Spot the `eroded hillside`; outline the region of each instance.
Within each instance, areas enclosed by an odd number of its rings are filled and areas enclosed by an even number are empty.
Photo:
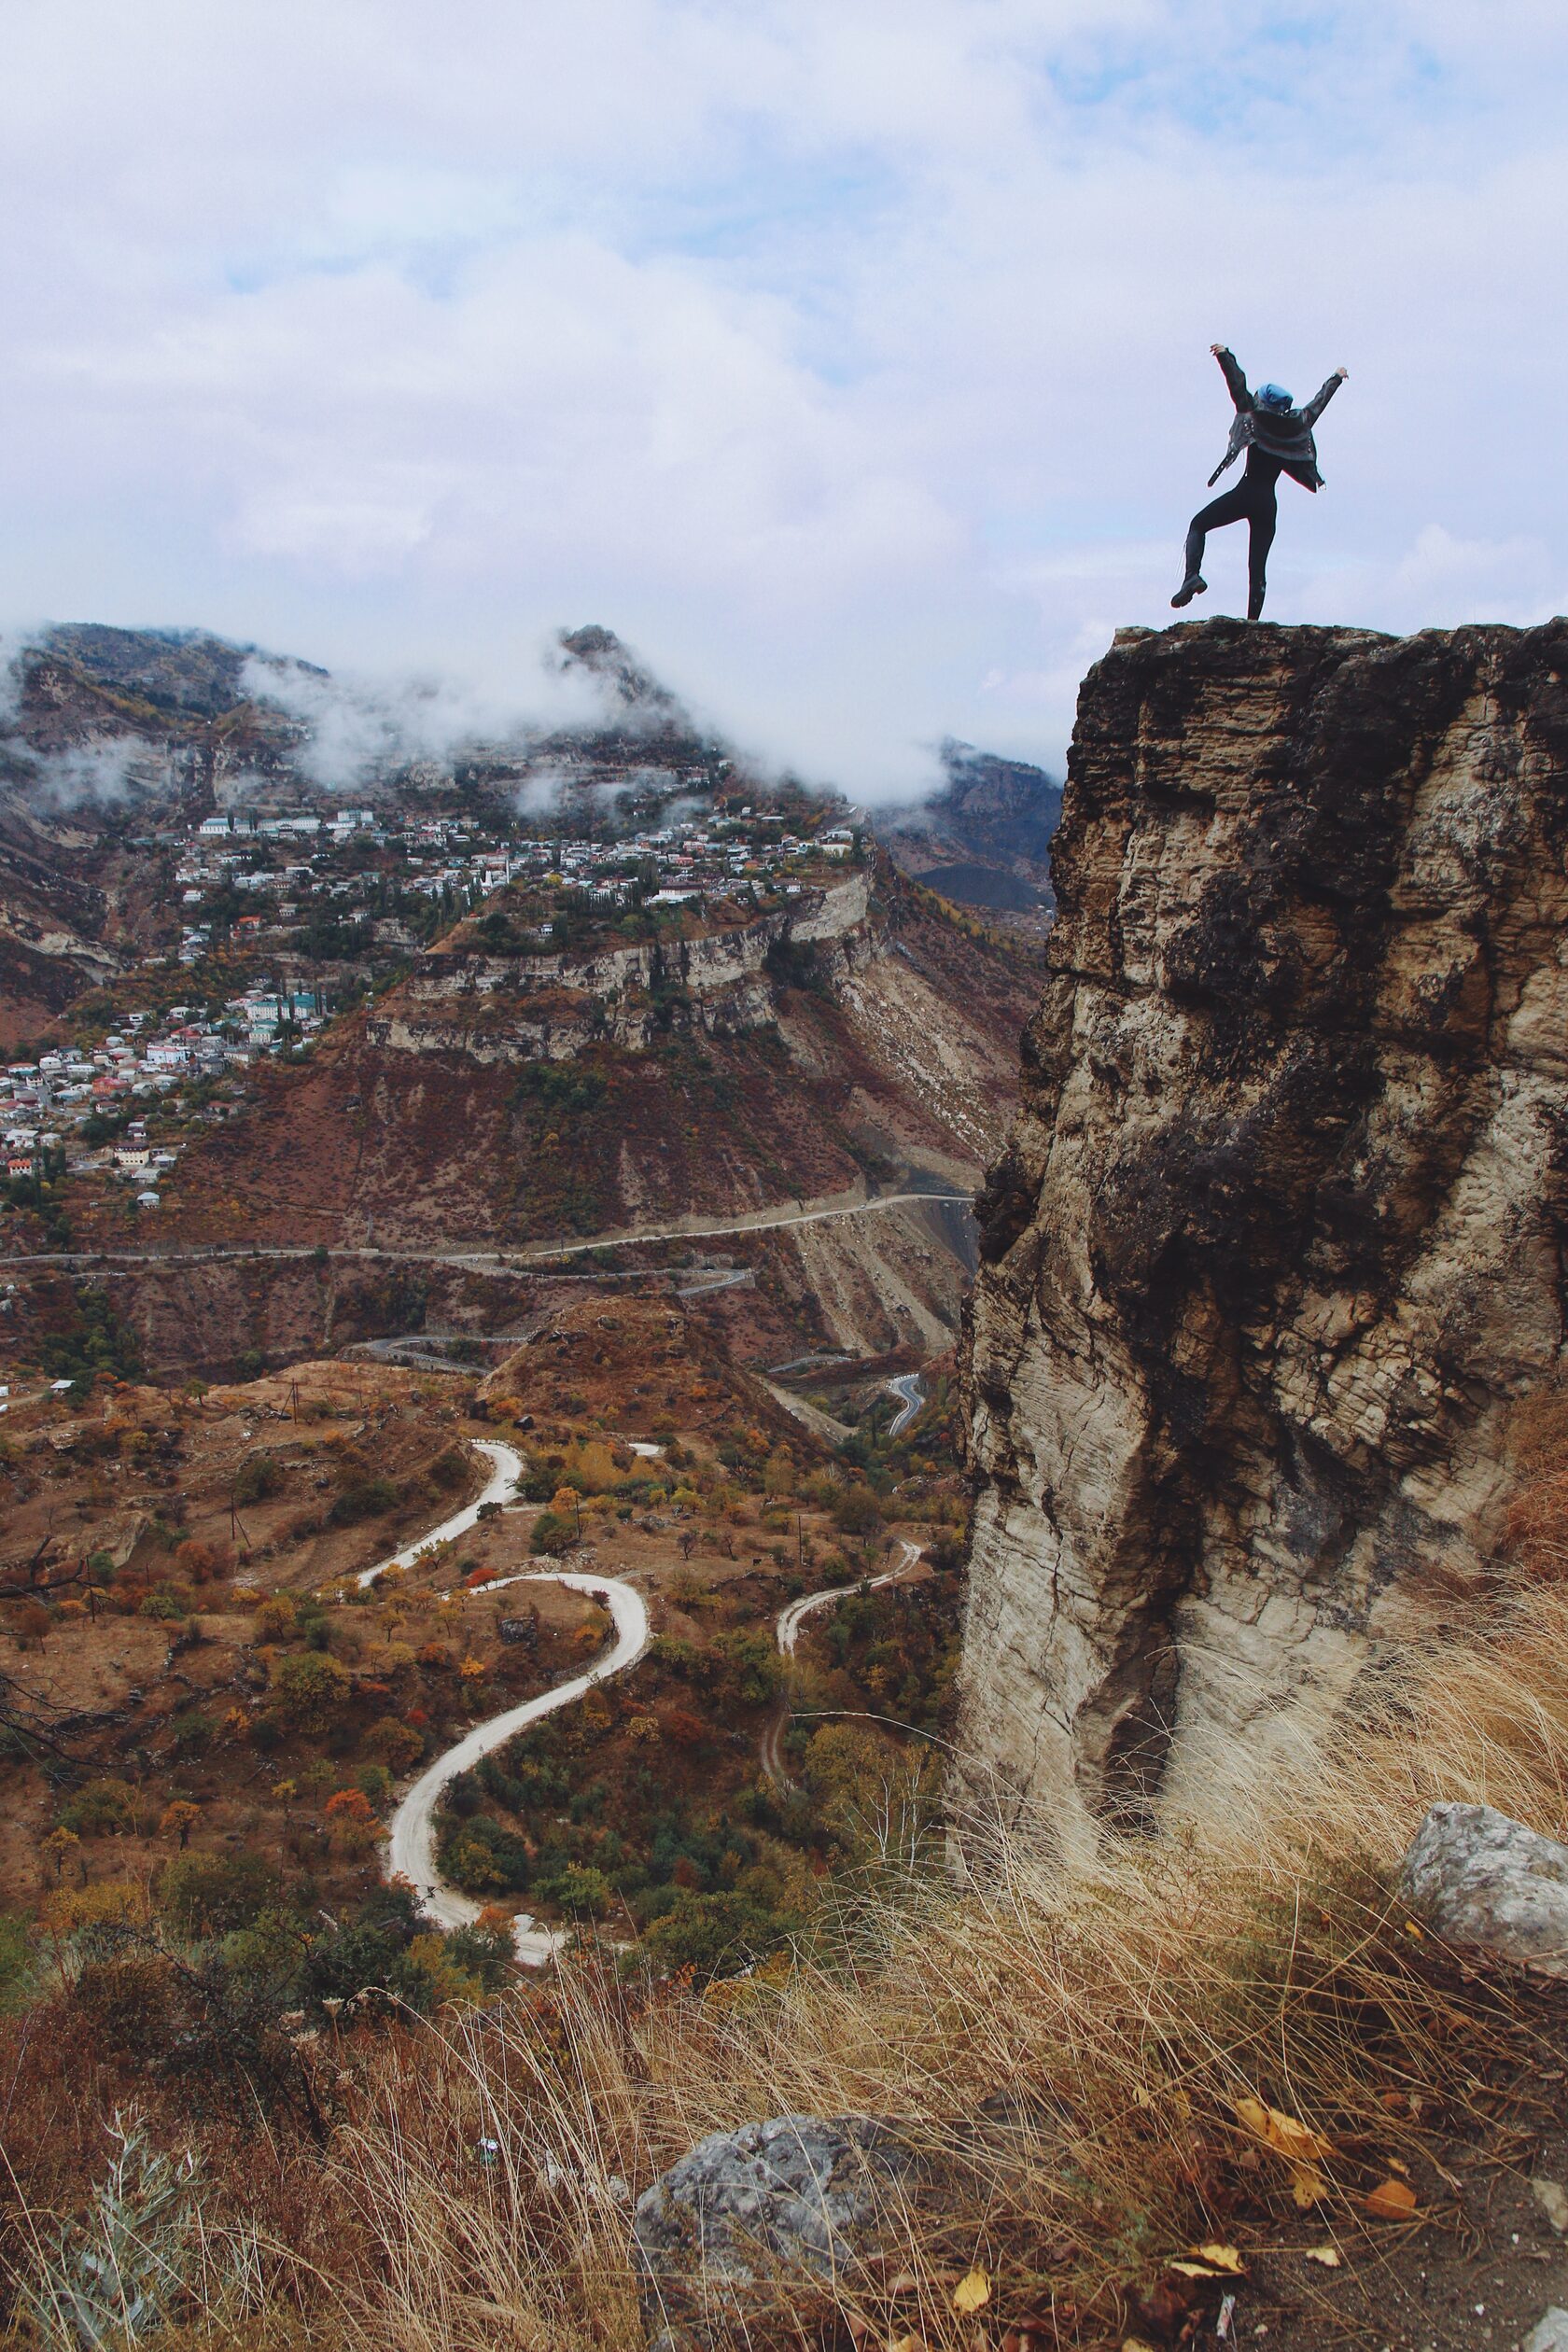
[[[863,1351],[896,1341],[899,1306],[912,1335],[944,1345],[957,1319],[964,1247],[917,1201],[860,1222],[828,1214],[882,1194],[959,1195],[972,1190],[1010,1114],[1016,1032],[1034,987],[1027,955],[947,917],[937,903],[885,872],[853,874],[778,912],[663,942],[609,943],[596,952],[498,956],[461,931],[366,1013],[342,1021],[309,1065],[267,1072],[246,1110],[186,1154],[159,1214],[160,1250],[214,1241],[416,1252],[482,1246],[535,1251],[542,1244],[757,1222],[793,1264],[793,1281],[843,1299],[838,1338]],[[787,1225],[805,1207],[814,1223]]]

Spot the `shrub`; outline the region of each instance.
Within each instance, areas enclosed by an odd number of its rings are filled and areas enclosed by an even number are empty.
[[[425,1744],[418,1732],[407,1724],[392,1716],[385,1716],[369,1726],[360,1743],[359,1753],[372,1766],[381,1766],[395,1774],[409,1771],[423,1754]]]
[[[738,1972],[784,1942],[799,1925],[792,1915],[773,1912],[749,1896],[728,1892],[702,1894],[682,1890],[669,1909],[645,1931],[640,1948],[659,1968],[670,1972],[689,1969],[699,1982]]]
[[[22,2289],[21,2304],[45,2344],[70,2344],[89,2352],[140,2339],[157,2330],[163,2313],[178,2298],[198,2251],[197,2178],[192,2159],[179,2161],[152,2149],[139,2127],[115,2132],[120,2147],[105,2179],[95,2189],[91,2215],[61,2224],[51,2240],[35,2247],[35,2275]]]
[[[575,1539],[574,1523],[550,1510],[544,1510],[536,1520],[530,1535],[530,1551],[536,1555],[558,1557],[569,1549]]]
[[[189,1614],[188,1604],[175,1589],[165,1583],[146,1594],[140,1602],[136,1612],[139,1617],[158,1621],[175,1621]]]
[[[339,1525],[354,1524],[366,1518],[382,1515],[393,1508],[399,1500],[398,1491],[392,1482],[384,1478],[372,1478],[355,1482],[343,1490],[335,1499],[328,1514],[330,1522]]]
[[[134,1827],[134,1793],[128,1784],[108,1777],[89,1782],[69,1799],[60,1814],[60,1824],[81,1837],[123,1834]]]
[[[707,1736],[707,1728],[699,1717],[687,1709],[674,1706],[664,1709],[658,1719],[658,1729],[663,1737],[674,1746],[684,1749],[693,1748],[702,1743]]]
[[[287,1592],[276,1592],[260,1604],[253,1620],[253,1636],[257,1643],[274,1643],[289,1639],[297,1632],[299,1620],[297,1605],[292,1596]]]
[[[346,1700],[351,1687],[351,1677],[345,1669],[329,1654],[310,1650],[280,1659],[273,1673],[273,1685],[278,1715],[292,1729],[303,1731],[325,1731]]]
[[[471,1894],[525,1891],[529,1883],[530,1863],[527,1850],[522,1841],[486,1814],[476,1814],[462,1823],[442,1851],[442,1870],[456,1885]]]
[[[180,1575],[191,1584],[198,1585],[227,1575],[232,1568],[232,1554],[226,1546],[217,1546],[200,1539],[191,1538],[184,1541],[175,1548],[174,1563]]]
[[[430,1483],[441,1491],[452,1491],[466,1482],[469,1468],[469,1459],[463,1449],[456,1445],[448,1445],[428,1465],[426,1475]]]
[[[861,1482],[843,1490],[836,1499],[833,1514],[835,1526],[842,1533],[861,1537],[870,1536],[879,1532],[883,1523],[881,1507],[872,1489]]]
[[[21,1603],[10,1620],[10,1629],[21,1647],[34,1645],[42,1648],[52,1627],[53,1621],[48,1609],[40,1603],[30,1601]]]
[[[604,1918],[614,1901],[614,1890],[608,1877],[596,1868],[569,1863],[554,1878],[539,1883],[537,1893],[554,1901],[568,1914],[596,1919]]]
[[[393,1792],[393,1776],[384,1764],[372,1762],[359,1765],[354,1773],[354,1785],[363,1793],[378,1812],[387,1803]]]
[[[214,1737],[216,1727],[210,1715],[198,1706],[191,1706],[182,1710],[172,1718],[169,1727],[173,1751],[176,1757],[195,1756],[204,1752]]]
[[[263,1911],[277,1900],[277,1883],[273,1872],[259,1855],[241,1852],[231,1854],[189,1853],[170,1863],[163,1875],[159,1896],[160,1909],[179,1932],[199,1939],[226,1933],[252,1925]]]
[[[240,1465],[234,1480],[233,1492],[235,1502],[241,1505],[255,1504],[269,1498],[281,1491],[285,1477],[284,1466],[275,1455],[267,1450],[249,1455]]]

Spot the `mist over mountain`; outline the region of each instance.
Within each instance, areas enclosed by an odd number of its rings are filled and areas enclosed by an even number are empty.
[[[946,784],[922,800],[874,816],[875,828],[900,869],[946,897],[990,913],[1033,919],[1043,926],[1052,910],[1049,846],[1062,812],[1062,785],[1036,765],[979,751],[973,746],[948,738],[941,749]]]
[[[780,782],[800,790],[705,721],[609,629],[596,623],[562,630],[512,695],[499,696],[447,676],[335,674],[321,665],[194,629],[124,629],[94,623],[51,624],[12,644],[0,709],[0,793],[38,818],[70,810],[77,819],[189,798],[217,807],[278,796],[370,794],[449,788],[509,790],[530,815],[596,794],[602,818],[637,789],[706,791],[733,780],[765,794]],[[941,786],[863,814],[903,870],[962,903],[1007,914],[1049,909],[1048,843],[1060,809],[1060,789],[1042,769],[949,738],[941,748]],[[831,779],[816,788],[835,798]]]

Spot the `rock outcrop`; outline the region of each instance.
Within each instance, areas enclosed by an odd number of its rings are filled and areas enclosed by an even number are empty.
[[[777,1024],[779,971],[798,969],[790,960],[810,955],[815,977],[838,981],[889,952],[884,928],[872,920],[870,876],[858,875],[829,888],[804,891],[794,903],[731,929],[687,939],[609,945],[579,959],[558,953],[503,957],[451,946],[429,957],[392,998],[392,1013],[367,1025],[371,1042],[406,1053],[460,1053],[479,1061],[571,1060],[602,1043],[637,1053],[650,1052],[674,1023],[686,1032],[726,1037]]]
[[[1449,1942],[1492,1959],[1532,1967],[1557,1979],[1568,1977],[1568,1848],[1487,1805],[1447,1802],[1430,1807],[1404,1859],[1398,1891],[1410,1909]]]
[[[633,2255],[643,2303],[662,2348],[750,2342],[747,2314],[824,2287],[854,2285],[890,2215],[900,2210],[899,2186],[911,2172],[909,2155],[889,2129],[871,2119],[787,2115],[708,2135],[649,2189],[637,2203]]]
[[[1395,640],[1361,632],[1213,623],[1124,634],[1084,683],[1054,867],[1060,907],[1043,1001],[1025,1034],[1022,1113],[988,1184],[968,1380],[978,1496],[964,1659],[963,1750],[971,1785],[1090,1834],[1094,1820],[1198,1798],[1215,1740],[1267,1767],[1286,1754],[1296,1719],[1338,1704],[1379,1659],[1468,1603],[1497,1536],[1517,1403],[1560,1372],[1564,1352],[1564,1146],[1568,1137],[1568,626],[1478,627]]]

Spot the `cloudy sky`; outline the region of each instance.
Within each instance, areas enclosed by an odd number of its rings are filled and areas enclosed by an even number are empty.
[[[363,673],[442,672],[484,703],[526,707],[550,629],[601,620],[758,753],[870,792],[908,786],[943,734],[1059,762],[1078,678],[1121,622],[1166,622],[1183,525],[1224,447],[1229,411],[1207,345],[1216,338],[1303,398],[1341,361],[1351,376],[1319,432],[1327,489],[1316,501],[1284,484],[1269,615],[1391,627],[1545,616],[1568,601],[1568,476],[1563,460],[1566,11],[1558,0],[8,0],[0,21],[2,623],[195,623]],[[1243,552],[1234,533],[1211,549],[1209,610],[1239,609]]]

